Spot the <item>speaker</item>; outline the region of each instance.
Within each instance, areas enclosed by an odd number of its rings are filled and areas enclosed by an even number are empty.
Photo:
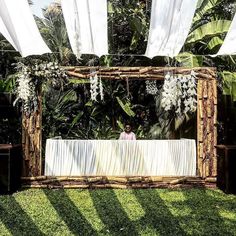
[[[236,145],[217,145],[217,186],[226,193],[229,193],[236,194]]]
[[[0,145],[0,193],[11,193],[17,190],[20,186],[20,181],[22,166],[22,150],[21,145],[1,144]]]

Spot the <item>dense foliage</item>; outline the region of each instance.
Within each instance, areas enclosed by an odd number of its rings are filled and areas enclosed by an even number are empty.
[[[236,8],[235,1],[231,0],[199,0],[198,5],[190,32],[182,51],[179,56],[173,59],[161,57],[156,57],[151,60],[143,56],[146,47],[150,17],[151,0],[132,0],[126,1],[108,0],[108,30],[110,55],[99,58],[92,55],[84,55],[77,61],[70,48],[60,4],[53,4],[44,10],[44,19],[36,18],[40,30],[46,42],[54,54],[39,58],[47,63],[56,61],[63,65],[135,66],[182,66],[186,67],[205,66],[215,66],[219,72],[219,92],[236,98],[235,57],[230,56],[218,57],[213,58],[207,55],[217,52],[227,32]],[[139,138],[163,138],[194,137],[194,119],[174,119],[160,109],[161,90],[162,84],[157,82],[158,92],[154,95],[147,94],[145,82],[135,81],[122,82],[118,81],[103,81],[105,97],[103,101],[91,102],[89,81],[77,80],[70,78],[62,87],[45,85],[44,90],[43,112],[44,138],[60,135],[69,138],[117,138],[125,120],[129,120],[134,124],[134,128]],[[9,50],[2,54],[0,66],[0,73],[2,78],[6,78],[10,74],[14,73],[12,63],[18,61],[17,54],[12,52],[12,48],[6,41],[0,38],[1,48]],[[220,96],[219,101],[221,107],[231,107],[226,109],[230,113],[230,123],[235,122],[234,104],[232,99],[226,99]],[[227,124],[228,120],[223,116],[219,120],[219,126],[227,130]],[[226,142],[227,131],[221,135]],[[228,100],[227,104],[221,103]]]

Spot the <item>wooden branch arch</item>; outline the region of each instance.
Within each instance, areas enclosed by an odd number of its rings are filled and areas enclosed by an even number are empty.
[[[217,90],[216,69],[208,67],[188,68],[162,67],[64,67],[68,75],[77,79],[88,79],[92,73],[97,73],[101,79],[105,79],[120,80],[124,79],[147,80],[164,80],[165,73],[172,72],[175,74],[189,74],[192,70],[197,73],[197,100],[198,104],[197,115],[197,173],[200,178],[217,177],[217,158],[216,154],[217,134]],[[41,152],[42,146],[42,113],[41,92],[39,92],[39,97],[40,105],[39,110],[29,117],[23,116],[23,133],[22,138],[24,162],[24,167],[23,176],[38,176],[42,175],[42,156]]]

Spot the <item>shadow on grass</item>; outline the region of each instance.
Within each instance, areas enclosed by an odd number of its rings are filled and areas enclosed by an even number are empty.
[[[133,190],[134,195],[145,212],[145,216],[144,216],[140,219],[140,223],[141,227],[149,228],[154,229],[157,233],[157,235],[180,235],[182,236],[187,235],[186,233],[181,227],[177,218],[173,216],[163,200],[160,197],[158,193],[154,189],[140,190],[142,189],[138,190]]]
[[[236,212],[236,204],[229,200],[226,201],[219,198],[221,196],[215,197],[212,195],[221,195],[220,192],[214,192],[209,189],[192,189],[191,194],[187,190],[183,190],[182,192],[186,200],[184,204],[192,210],[192,214],[188,216],[189,217],[184,220],[189,222],[188,226],[194,223],[197,223],[199,227],[192,225],[192,235],[225,235],[229,236],[232,235],[236,235],[236,224],[235,226],[236,221],[227,219],[229,224],[227,226],[225,219],[221,216],[219,212],[220,210],[232,212],[234,208]],[[179,207],[177,201],[174,205],[175,207]]]
[[[99,217],[104,224],[105,224],[107,228],[103,230],[105,231],[99,233],[110,235],[115,235],[119,236],[121,235],[134,236],[138,236],[139,234],[136,230],[135,226],[133,224],[124,210],[115,193],[113,189],[109,189],[105,190],[92,190],[89,192],[95,208]]]
[[[81,213],[71,200],[63,189],[57,190],[49,190],[45,189],[44,192],[46,196],[54,208],[57,212],[59,216],[63,219],[67,226],[74,235],[80,235],[87,236],[91,235],[96,236],[97,232],[92,228],[92,226]]]
[[[28,235],[41,236],[45,235],[40,230],[35,224],[29,216],[25,212],[14,198],[13,196],[7,196],[7,200],[1,201],[0,202],[0,221],[2,221],[5,226],[12,235]],[[1,236],[1,231],[0,234]]]

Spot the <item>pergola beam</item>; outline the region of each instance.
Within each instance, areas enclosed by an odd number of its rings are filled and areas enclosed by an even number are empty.
[[[192,68],[170,67],[97,67],[86,67],[82,66],[82,67],[76,66],[78,67],[64,67],[68,75],[73,77],[77,79],[89,79],[91,75],[95,73],[102,79],[115,79],[113,80],[122,79],[120,80],[132,79],[159,80],[163,80],[167,72],[175,74],[189,74],[193,69],[197,75],[198,79],[206,79],[211,80],[215,79],[215,68],[205,67],[200,68],[200,67],[195,68],[191,69]]]

